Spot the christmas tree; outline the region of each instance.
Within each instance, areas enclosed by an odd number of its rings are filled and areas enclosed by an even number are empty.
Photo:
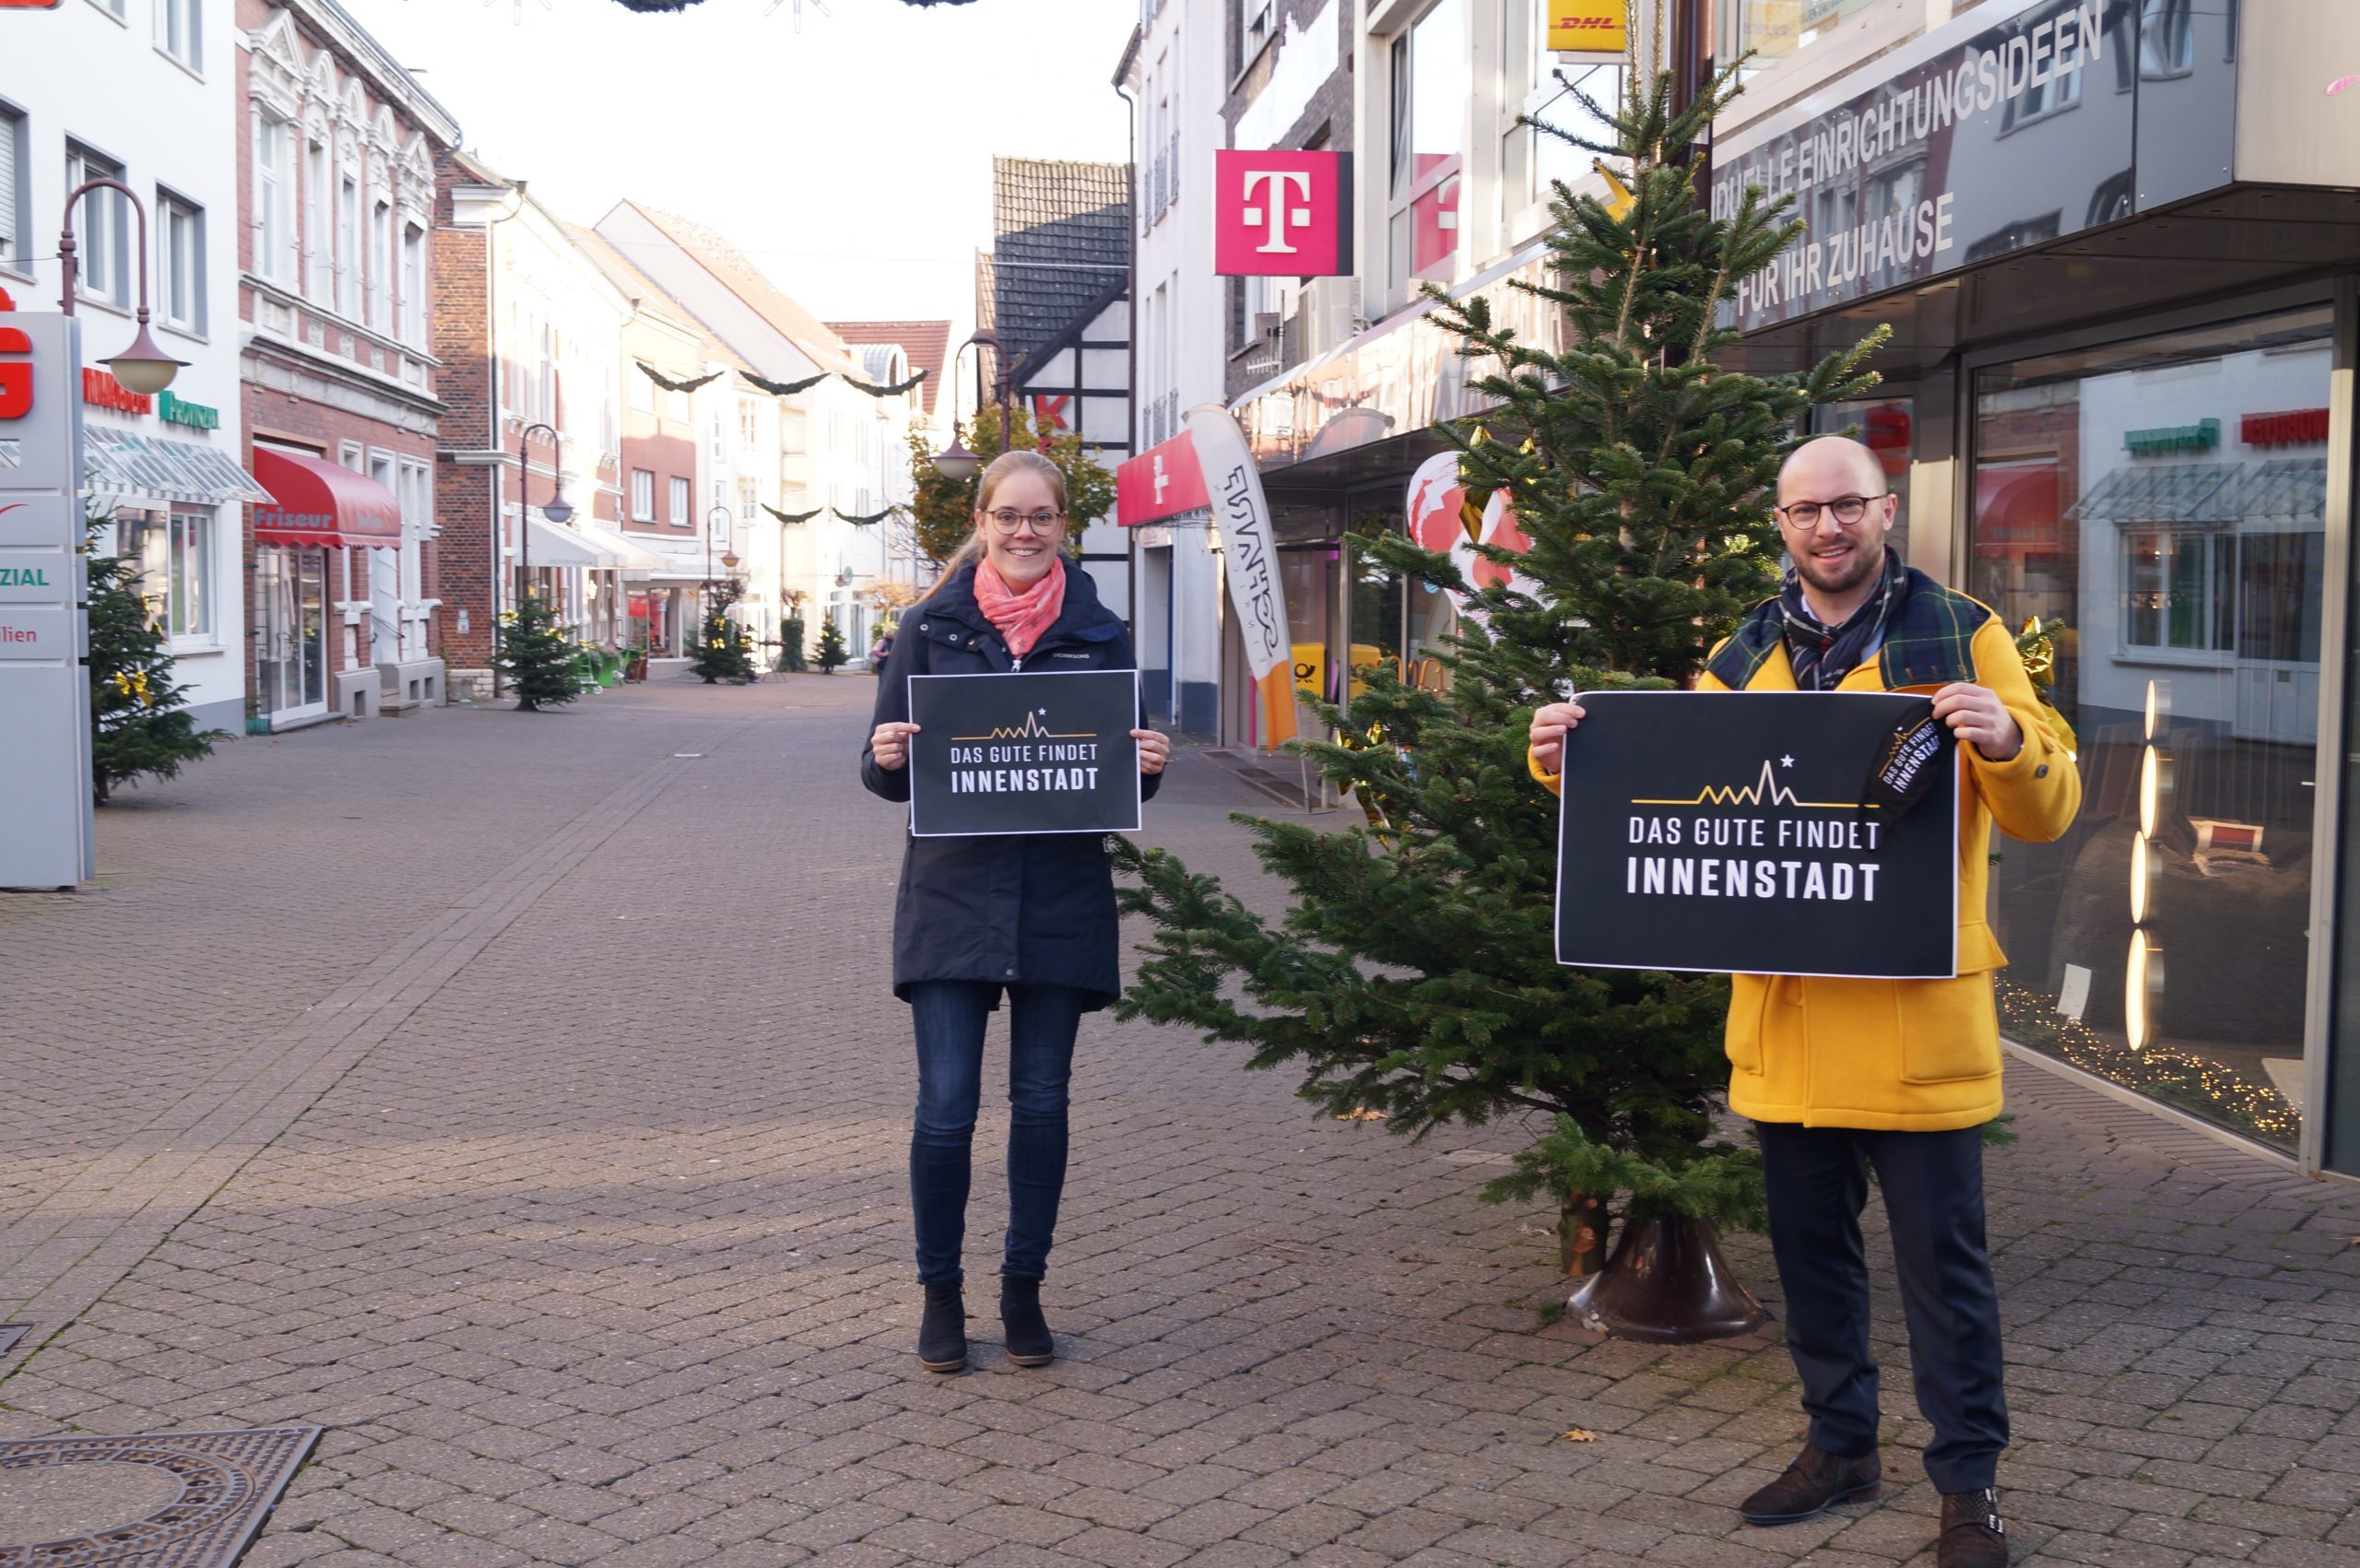
[[[513,610],[502,617],[500,644],[492,662],[517,700],[517,711],[527,712],[562,705],[578,698],[586,688],[579,661],[580,650],[560,626],[554,609],[528,589]]]
[[[850,655],[840,629],[832,618],[822,621],[815,660],[823,673],[832,675],[847,661]]]
[[[1078,554],[1081,525],[1112,513],[1115,501],[1114,474],[1095,458],[1096,448],[1085,448],[1080,435],[1019,407],[1009,421],[1014,442],[1003,441],[1000,410],[990,406],[978,411],[959,435],[979,460],[979,471],[1009,446],[1038,451],[1058,468],[1066,483],[1068,513],[1068,549]],[[976,478],[951,479],[936,468],[929,438],[924,430],[914,426],[906,441],[914,492],[908,510],[918,548],[936,562],[948,560],[974,532]]]
[[[173,679],[174,660],[164,631],[151,619],[148,606],[136,588],[137,566],[124,558],[94,555],[88,561],[88,669],[91,692],[93,787],[96,802],[105,805],[115,786],[146,775],[174,778],[183,763],[210,755],[215,742],[229,737],[226,730],[199,730],[186,710],[186,690]],[[93,537],[108,520],[100,518],[91,524]]]
[[[1557,186],[1545,283],[1515,283],[1557,312],[1563,346],[1520,338],[1480,295],[1454,302],[1431,290],[1492,414],[1443,432],[1458,447],[1469,515],[1504,491],[1531,544],[1524,555],[1478,544],[1480,586],[1441,555],[1395,536],[1358,544],[1386,569],[1468,596],[1457,633],[1440,653],[1444,690],[1415,689],[1378,666],[1350,709],[1316,704],[1339,739],[1302,745],[1324,778],[1361,799],[1371,820],[1340,831],[1246,818],[1261,864],[1292,889],[1292,910],[1274,925],[1167,853],[1127,850],[1125,903],[1157,927],[1118,1015],[1188,1025],[1251,1048],[1249,1066],[1300,1070],[1302,1096],[1331,1113],[1379,1112],[1397,1134],[1532,1114],[1542,1135],[1484,1196],[1559,1199],[1561,1259],[1571,1274],[1600,1267],[1616,1198],[1623,1216],[1759,1224],[1759,1157],[1717,1133],[1729,1071],[1721,1043],[1728,986],[1719,976],[1565,969],[1554,962],[1552,909],[1558,801],[1528,775],[1527,730],[1534,707],[1578,690],[1687,685],[1742,611],[1775,589],[1779,551],[1769,507],[1777,466],[1806,409],[1872,385],[1858,367],[1882,334],[1800,374],[1765,378],[1729,371],[1714,361],[1739,336],[1716,323],[1739,283],[1766,267],[1800,228],[1755,193],[1720,219],[1698,206],[1690,149],[1735,91],[1734,67],[1678,111],[1668,75],[1632,72],[1619,105],[1585,104],[1615,130],[1611,157],[1632,198],[1613,208]]]
[[[734,578],[711,585],[705,614],[692,648],[692,670],[708,685],[725,678],[738,683],[750,680],[755,673],[749,632],[728,613],[743,595],[743,584]]]

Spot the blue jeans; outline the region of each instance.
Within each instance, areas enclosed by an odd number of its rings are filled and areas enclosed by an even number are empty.
[[[993,983],[938,981],[914,984],[908,988],[918,1061],[919,1090],[911,1144],[910,1173],[919,1279],[925,1283],[959,1281],[972,1163],[972,1138],[979,1108],[985,1024],[1002,987]],[[1009,1217],[1002,1274],[1038,1281],[1045,1272],[1068,1161],[1070,1061],[1085,994],[1068,986],[1008,985],[1010,1023],[1009,1174]]]

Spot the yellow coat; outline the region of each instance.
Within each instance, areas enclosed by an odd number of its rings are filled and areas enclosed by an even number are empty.
[[[2072,759],[2041,717],[2041,706],[2004,624],[1994,615],[1975,632],[1970,647],[1977,683],[1997,692],[2024,736],[2021,751],[2006,763],[1990,762],[1968,745],[1960,794],[1958,976],[1948,980],[1903,981],[1735,974],[1725,1043],[1733,1068],[1729,1100],[1734,1112],[1758,1121],[1873,1129],[1938,1131],[1980,1125],[2002,1110],[2001,1065],[1990,973],[2008,961],[1988,925],[1988,869],[1992,825],[2021,840],[2047,843],[2063,835],[2079,808],[2082,784]],[[1761,664],[1746,690],[1794,690],[1793,672],[1781,645]],[[1873,659],[1842,679],[1839,690],[1888,690]],[[1555,793],[1560,780],[1532,765],[1533,775]],[[1699,690],[1729,690],[1708,673]],[[1930,696],[1938,686],[1890,688]]]

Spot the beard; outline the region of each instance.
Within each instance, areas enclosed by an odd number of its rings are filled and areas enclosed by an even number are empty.
[[[1847,594],[1875,575],[1882,569],[1885,547],[1883,538],[1857,542],[1849,554],[1833,562],[1823,561],[1806,552],[1788,552],[1802,583],[1822,594],[1835,597]]]

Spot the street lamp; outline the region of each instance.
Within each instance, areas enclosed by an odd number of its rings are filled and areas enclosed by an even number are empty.
[[[959,439],[956,411],[958,359],[971,346],[986,345],[995,351],[996,399],[1000,416],[1001,444],[1004,451],[1014,444],[1010,429],[1010,388],[1005,349],[996,335],[986,330],[974,333],[951,356],[950,379],[953,395],[951,410],[953,435],[950,446],[934,455],[933,464],[939,474],[958,484],[971,480],[983,466],[980,455],[965,448]],[[981,364],[979,355],[977,401],[979,409],[982,400]]]
[[[138,218],[139,283],[136,336],[130,347],[104,361],[118,383],[134,394],[149,396],[164,391],[185,363],[168,355],[153,340],[149,331],[148,219],[145,206],[130,186],[110,177],[86,181],[66,196],[59,250],[63,281],[62,314],[74,315],[78,277],[77,244],[72,223],[74,205],[85,195],[98,188],[113,189],[128,200]]]
[[[705,540],[706,570],[704,583],[707,619],[712,616],[711,604],[714,587],[713,560],[713,543],[717,523],[726,529],[733,516],[727,504],[717,503],[709,509],[705,523]],[[726,566],[734,566],[736,558],[725,548],[724,558]]]
[[[529,550],[529,438],[535,430],[548,431],[552,442],[555,494],[543,510],[548,520],[561,526],[569,523],[575,511],[562,495],[562,433],[545,421],[526,425],[520,434],[519,532],[520,572],[528,594],[531,590]]]

